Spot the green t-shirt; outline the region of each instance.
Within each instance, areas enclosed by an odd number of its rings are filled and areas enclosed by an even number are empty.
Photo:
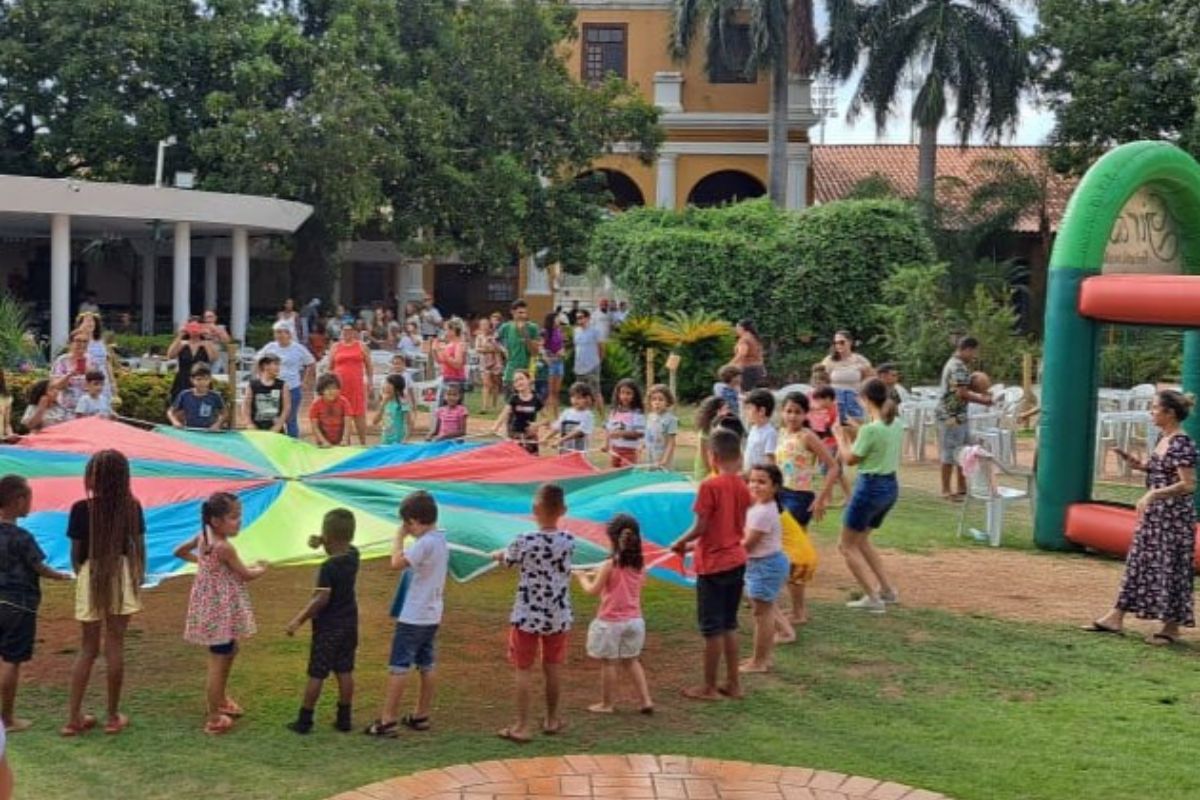
[[[898,418],[889,426],[880,421],[874,421],[860,428],[852,449],[853,454],[861,459],[857,471],[867,474],[893,474],[898,471],[903,449],[904,426]]]
[[[503,323],[497,333],[497,339],[507,354],[503,377],[504,382],[510,383],[516,370],[530,370],[531,354],[527,343],[537,340],[539,336],[539,327],[533,322],[525,322],[525,333],[523,337],[517,324],[511,321]]]

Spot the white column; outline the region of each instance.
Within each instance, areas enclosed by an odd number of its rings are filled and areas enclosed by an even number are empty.
[[[660,153],[657,160],[656,189],[656,206],[660,208],[672,209],[676,208],[677,153]]]
[[[218,300],[218,284],[217,280],[218,272],[218,258],[215,252],[209,252],[206,258],[205,264],[204,305],[205,309],[211,309],[215,311]]]
[[[141,289],[142,320],[141,328],[143,335],[152,335],[154,331],[154,322],[156,303],[156,289],[157,255],[155,244],[151,242],[149,251],[143,254],[143,269]]]
[[[808,170],[810,159],[810,145],[806,144],[790,146],[787,156],[788,170],[785,207],[789,210],[801,210],[807,207],[808,191]]]
[[[176,329],[186,322],[191,313],[190,306],[190,260],[191,256],[190,223],[184,222],[176,222],[174,228],[173,298],[173,307],[172,318]]]
[[[67,343],[70,331],[70,270],[71,250],[70,217],[64,214],[56,214],[51,216],[51,347],[55,353]]]
[[[548,270],[538,266],[536,258],[528,255],[526,262],[526,284],[523,294],[530,296],[546,296],[551,294]]]
[[[249,312],[249,259],[248,234],[245,228],[238,227],[233,229],[232,244],[231,294],[231,335],[236,341],[244,342]]]

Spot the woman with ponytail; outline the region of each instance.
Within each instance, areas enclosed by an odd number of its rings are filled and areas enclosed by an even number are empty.
[[[577,572],[583,591],[601,598],[597,616],[589,626],[587,648],[589,656],[602,661],[601,680],[601,701],[588,707],[590,712],[608,714],[614,713],[614,697],[619,666],[624,669],[638,695],[641,714],[652,714],[654,708],[640,656],[645,640],[645,627],[641,609],[641,593],[645,578],[640,528],[636,519],[626,514],[618,514],[608,523],[607,532],[612,547],[611,556],[595,572]]]
[[[103,640],[107,682],[107,713],[105,733],[119,734],[130,722],[119,709],[123,680],[123,655],[125,631],[131,616],[141,610],[139,590],[145,575],[145,524],[141,504],[132,496],[129,463],[123,454],[115,450],[103,450],[96,453],[87,464],[85,475],[87,498],[74,504],[69,515],[67,534],[71,542],[72,563],[77,575],[75,617],[82,625],[82,642],[70,679],[68,721],[61,730],[62,736],[76,736],[94,728],[97,718],[82,711],[84,695]]]

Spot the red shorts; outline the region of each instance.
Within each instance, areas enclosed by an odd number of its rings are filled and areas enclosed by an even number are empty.
[[[555,665],[564,663],[566,659],[569,630],[553,634],[535,634],[526,632],[513,625],[510,629],[508,640],[508,657],[511,664],[518,669],[529,669],[536,663],[540,643],[542,663]]]

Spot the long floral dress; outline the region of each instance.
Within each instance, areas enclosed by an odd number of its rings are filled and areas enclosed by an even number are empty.
[[[253,635],[257,630],[247,585],[228,565],[221,561],[205,533],[197,549],[198,568],[193,582],[187,614],[184,639],[190,643],[210,646],[222,645]]]
[[[1129,552],[1116,607],[1144,619],[1152,619],[1194,627],[1193,590],[1196,515],[1192,493],[1161,499],[1150,504],[1143,515]],[[1173,436],[1163,455],[1153,454],[1147,462],[1147,487],[1151,489],[1165,488],[1179,482],[1179,468],[1196,468],[1198,448],[1188,435],[1180,433]]]

